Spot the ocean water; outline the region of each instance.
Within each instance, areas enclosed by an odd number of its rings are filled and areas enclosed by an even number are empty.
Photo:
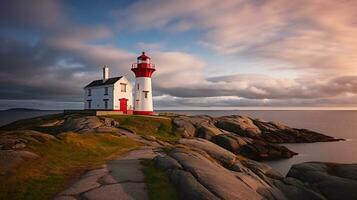
[[[287,111],[279,110],[248,110],[220,111],[216,110],[212,111],[199,110],[195,111],[169,111],[183,114],[192,115],[197,115],[204,114],[214,116],[232,115],[232,114],[248,116],[254,118],[258,118],[270,121],[278,121],[296,128],[304,128],[316,131],[327,135],[347,139],[345,141],[322,143],[288,144],[283,144],[300,155],[292,157],[294,158],[265,162],[283,174],[286,174],[292,165],[298,163],[310,161],[335,162],[340,163],[357,163],[357,111],[328,111],[320,110],[316,111],[308,110],[291,110]],[[43,115],[58,113],[62,111],[0,111],[0,126],[13,121]],[[165,111],[157,111],[160,112],[167,112]]]
[[[0,111],[0,126],[10,123],[17,120],[35,117],[45,115],[54,114],[63,112],[64,111],[59,111],[51,110],[47,111],[43,110],[36,111],[38,110],[33,111],[29,110],[30,111],[25,111],[17,110],[11,111]]]

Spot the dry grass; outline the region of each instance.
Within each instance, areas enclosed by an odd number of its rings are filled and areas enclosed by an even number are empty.
[[[134,149],[138,147],[138,143],[128,138],[118,136],[111,134],[86,134],[66,133],[58,136],[58,139],[41,142],[31,141],[28,146],[28,150],[40,155],[40,159],[35,160],[30,162],[25,165],[18,168],[11,173],[0,177],[0,199],[50,199],[57,193],[64,189],[73,178],[78,176],[86,170],[93,168],[103,163],[109,159]]]

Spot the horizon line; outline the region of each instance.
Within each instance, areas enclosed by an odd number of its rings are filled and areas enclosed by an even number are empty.
[[[292,111],[296,110],[305,111],[303,110],[310,111],[315,111],[313,110],[320,111],[318,110],[325,111],[323,110],[330,111],[356,111],[357,107],[183,107],[179,108],[167,107],[160,107],[153,110],[156,111],[258,111],[263,110],[270,111]],[[57,111],[68,110],[66,109],[50,109],[28,108],[7,108],[0,110],[1,111],[5,111],[13,109],[25,109],[23,110],[29,109],[35,111]],[[79,109],[77,110],[81,110],[83,109]]]

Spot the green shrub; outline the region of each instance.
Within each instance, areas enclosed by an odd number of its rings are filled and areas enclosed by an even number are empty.
[[[121,128],[134,132],[139,135],[148,136],[153,136],[158,139],[163,141],[170,142],[174,142],[180,139],[180,134],[176,131],[171,119],[166,117],[148,116],[123,115],[118,115],[114,116],[109,116],[118,121],[120,125],[118,126]]]
[[[142,160],[141,163],[143,166],[142,170],[144,174],[145,178],[145,182],[148,188],[149,199],[154,200],[174,200],[179,199],[178,194],[173,184],[170,182],[168,177],[166,173],[155,167],[155,166],[152,160],[149,160],[145,159],[147,160]]]

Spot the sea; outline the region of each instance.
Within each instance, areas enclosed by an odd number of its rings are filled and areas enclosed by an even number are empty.
[[[265,162],[276,170],[285,175],[293,164],[312,161],[330,162],[339,163],[357,163],[357,111],[353,110],[349,111],[350,110],[176,110],[172,111],[168,110],[157,111],[160,112],[172,112],[190,115],[202,115],[202,114],[214,116],[235,115],[241,115],[272,121],[280,122],[292,127],[299,128],[305,128],[335,137],[345,139],[345,141],[318,143],[290,144],[282,144],[290,149],[298,153],[298,155],[292,158]],[[0,126],[21,119],[63,112],[61,111],[0,111]]]

